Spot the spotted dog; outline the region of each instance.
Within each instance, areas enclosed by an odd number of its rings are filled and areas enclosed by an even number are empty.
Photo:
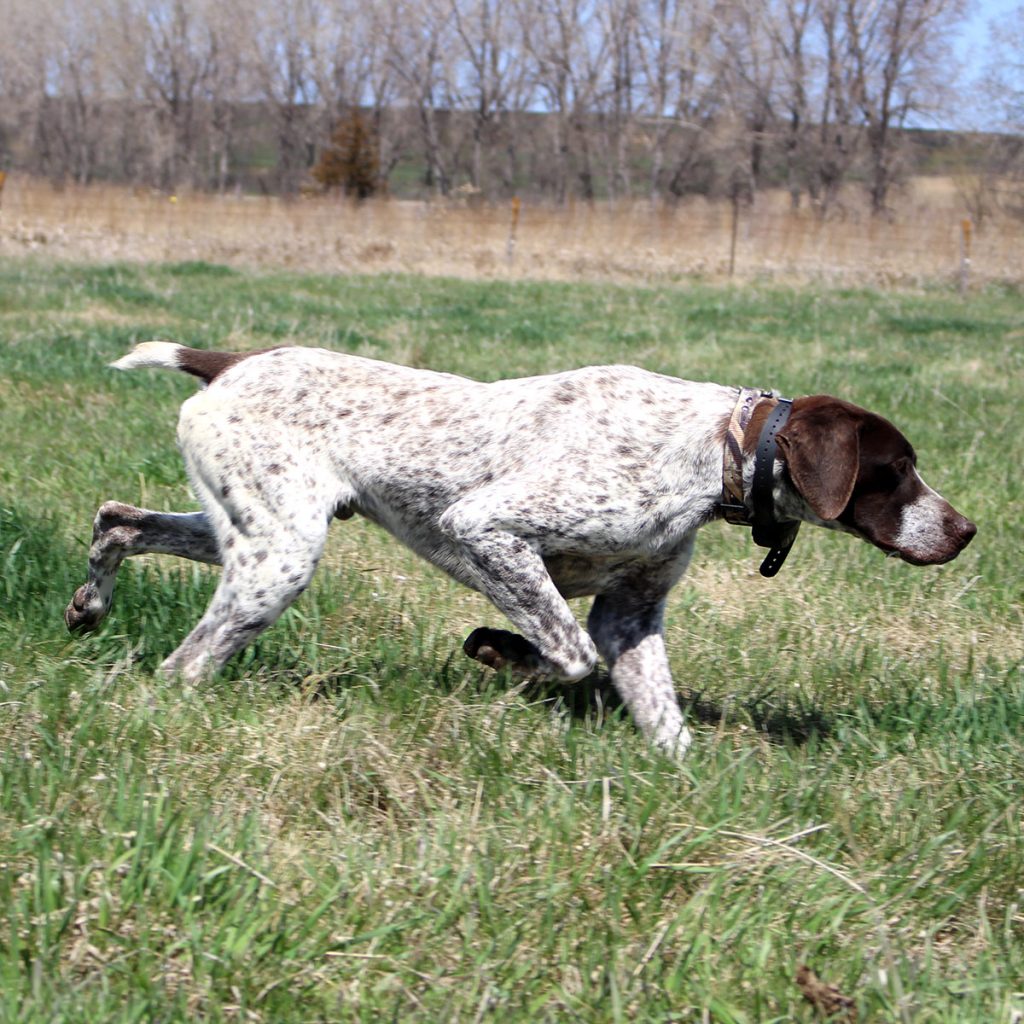
[[[288,347],[248,354],[199,351],[168,342],[148,342],[113,364],[115,368],[169,367],[192,374],[207,385],[182,405],[177,438],[202,512],[166,514],[108,501],[96,514],[87,581],[75,594],[64,616],[70,630],[93,628],[109,610],[118,567],[127,556],[156,551],[224,566],[208,611],[161,669],[191,682],[213,671],[277,619],[311,581],[332,521],[358,514],[377,523],[430,562],[488,598],[517,630],[478,628],[465,640],[464,652],[484,664],[530,676],[579,681],[603,658],[619,694],[648,741],[679,758],[692,742],[679,708],[663,641],[663,613],[667,594],[686,570],[700,526],[723,517],[753,525],[755,540],[773,550],[762,571],[776,572],[801,521],[853,534],[917,566],[947,562],[967,545],[977,528],[920,478],[911,444],[886,419],[839,399],[819,395],[786,402],[763,392],[676,379],[628,366],[592,367],[553,375],[485,383],[312,348]],[[586,630],[576,620],[565,599],[593,594]]]

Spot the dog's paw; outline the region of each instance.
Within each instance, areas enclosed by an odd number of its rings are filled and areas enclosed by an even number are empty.
[[[93,523],[93,541],[96,541],[112,530],[125,527],[137,527],[140,519],[144,514],[143,510],[121,502],[113,501],[108,501],[103,503],[98,510]]]
[[[64,619],[69,632],[87,632],[97,627],[99,623],[106,615],[108,608],[92,583],[88,583],[78,588],[64,613]]]
[[[545,663],[536,647],[522,636],[508,631],[488,628],[479,628],[474,630],[464,642],[463,649],[467,656],[495,670],[506,668],[520,675],[528,676],[536,674]]]

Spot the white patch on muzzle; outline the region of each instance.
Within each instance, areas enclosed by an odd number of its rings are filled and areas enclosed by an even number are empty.
[[[924,482],[915,471],[915,475],[925,492],[913,502],[903,506],[900,528],[895,541],[895,545],[899,553],[922,560],[933,559],[949,547],[950,542],[945,525],[951,510],[948,502]]]

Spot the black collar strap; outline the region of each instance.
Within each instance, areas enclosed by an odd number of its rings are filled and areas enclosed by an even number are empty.
[[[778,522],[775,517],[774,500],[774,464],[777,453],[777,435],[789,418],[792,406],[791,400],[777,398],[770,392],[742,389],[726,434],[723,499],[717,509],[729,523],[752,526],[754,543],[770,549],[760,568],[762,576],[773,577],[779,571],[793,545],[800,522]],[[744,502],[742,475],[742,447],[743,437],[754,408],[763,399],[775,400],[776,404],[769,414],[761,431],[755,452],[754,471],[750,493],[750,510]]]
[[[758,440],[751,490],[753,540],[757,545],[771,549],[759,568],[764,577],[774,577],[782,566],[796,538],[800,521],[779,522],[775,517],[774,494],[774,464],[777,453],[777,435],[789,419],[792,409],[792,401],[779,398],[778,403],[766,419]]]

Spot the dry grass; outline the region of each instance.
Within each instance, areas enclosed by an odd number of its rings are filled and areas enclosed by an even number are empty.
[[[0,214],[0,256],[37,252],[62,260],[205,261],[241,266],[349,273],[403,272],[470,278],[571,280],[594,279],[658,283],[689,276],[720,280],[729,274],[732,223],[729,204],[693,199],[670,209],[641,202],[557,207],[524,204],[510,254],[511,206],[487,206],[461,200],[430,203],[388,200],[357,205],[331,198],[315,197],[289,201],[248,196],[167,195],[107,187],[54,189],[21,176],[7,182]],[[783,192],[762,194],[753,208],[741,212],[736,241],[735,273],[738,278],[902,286],[956,279],[960,267],[962,204],[950,179],[916,180],[903,194],[890,220],[871,219],[859,199],[852,197],[824,222],[810,209],[792,211]],[[971,281],[1020,280],[1024,224],[992,221],[972,237]]]

